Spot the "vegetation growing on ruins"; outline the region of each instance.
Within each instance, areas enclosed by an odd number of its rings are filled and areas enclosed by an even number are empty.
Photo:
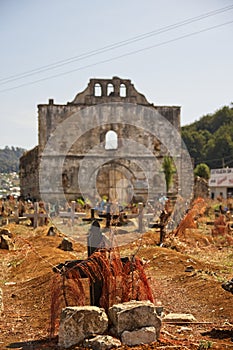
[[[210,169],[207,164],[203,163],[201,163],[197,165],[194,170],[194,175],[197,176],[198,176],[207,180],[210,178]]]
[[[165,156],[162,164],[162,168],[165,176],[166,186],[166,192],[168,193],[169,190],[173,182],[173,178],[176,171],[172,158],[168,156]]]

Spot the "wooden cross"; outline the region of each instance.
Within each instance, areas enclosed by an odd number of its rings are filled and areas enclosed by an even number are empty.
[[[100,226],[97,220],[92,223],[87,240],[87,244],[88,256],[89,257],[100,247],[104,248],[104,237],[101,231]],[[81,278],[86,278],[88,277],[83,270],[79,268],[78,264],[83,262],[86,260],[73,260],[71,261],[66,261],[65,263],[61,263],[53,268],[53,271],[57,273],[63,273],[68,270],[72,268],[78,270]],[[100,306],[100,298],[102,293],[102,289],[103,285],[101,280],[97,280],[90,284],[90,304],[93,306]],[[125,264],[129,262],[129,257],[122,257],[121,260],[122,264]],[[130,273],[133,271],[131,270],[128,272]],[[134,269],[133,265],[131,269]]]
[[[104,219],[100,218],[95,218],[95,209],[93,208],[91,208],[91,217],[89,218],[82,218],[82,221],[88,222],[101,221]]]
[[[99,221],[103,219],[96,219],[94,215],[94,208],[91,211],[91,218],[85,218],[81,219],[84,221],[92,222],[87,239],[87,244],[88,258],[100,247],[104,248],[105,244],[103,234],[102,234]],[[100,298],[102,293],[102,289],[103,285],[101,280],[97,280],[90,284],[90,304],[93,306],[100,306]],[[59,272],[61,273],[69,269],[74,268],[78,270],[80,274],[81,278],[87,278],[87,277],[80,267],[79,270],[78,264],[85,260],[74,260],[72,261],[67,261],[56,266],[53,270],[55,272]],[[142,232],[143,226],[142,227],[143,211],[143,205],[144,204],[140,203],[139,208],[139,214],[137,214],[139,221],[139,232]],[[121,260],[123,264],[124,264],[130,260],[126,257],[122,257]]]
[[[32,220],[33,222],[33,227],[36,228],[38,227],[39,223],[39,218],[49,218],[49,215],[46,213],[40,213],[39,210],[39,204],[40,203],[36,202],[34,204],[34,212],[32,213],[28,213],[26,214],[25,212],[24,217],[29,218],[34,220]]]
[[[103,236],[100,227],[99,222],[95,219],[92,223],[87,239],[87,245],[88,257],[89,257],[102,245],[103,241]],[[93,306],[100,306],[99,301],[100,303],[100,299],[102,292],[102,281],[97,280],[93,283],[90,284],[90,304]],[[64,263],[62,263],[53,268],[53,271],[62,273],[64,270],[68,270],[72,268],[78,269],[78,270],[80,274],[81,278],[87,278],[87,277],[83,271],[76,266],[79,263],[83,262],[85,260],[73,260],[71,261],[67,261]]]
[[[60,211],[59,213],[59,217],[62,218],[67,218],[71,219],[71,225],[74,226],[75,217],[76,218],[81,218],[79,217],[84,218],[82,217],[86,216],[86,213],[82,212],[75,212],[75,209],[76,203],[77,202],[73,201],[71,203],[71,210],[67,212],[63,211]]]

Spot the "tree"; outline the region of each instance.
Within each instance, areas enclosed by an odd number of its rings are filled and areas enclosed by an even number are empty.
[[[162,168],[165,175],[166,187],[167,194],[173,182],[173,177],[176,172],[176,169],[173,162],[172,158],[169,156],[165,156],[162,164]]]
[[[223,159],[227,159],[229,165],[232,163],[233,145],[233,108],[232,108],[226,106],[216,111],[214,114],[209,114],[204,116],[199,120],[189,125],[182,127],[182,138],[186,145],[191,157],[193,158],[195,166],[200,163],[205,163],[212,169],[222,167]]]
[[[210,142],[209,141],[206,147],[206,159],[209,159],[208,164],[212,169],[217,168],[219,168],[223,166],[223,159],[225,158],[229,161],[233,160],[232,159],[233,145],[232,137],[230,133],[231,129],[230,126],[225,126],[224,128],[220,128],[220,132],[216,132]]]
[[[195,176],[198,176],[207,180],[210,178],[210,170],[207,164],[203,163],[198,164],[195,168],[194,171]]]
[[[19,168],[19,158],[21,157],[25,150],[21,148],[17,148],[17,149],[14,147],[5,146],[5,148],[4,149],[0,149],[0,173],[7,173],[14,172],[18,172]]]
[[[202,159],[205,159],[205,156],[206,146],[209,140],[213,136],[206,130],[194,131],[190,131],[184,130],[182,133],[182,138],[189,152],[191,157],[195,160],[195,163],[198,163],[202,161]]]

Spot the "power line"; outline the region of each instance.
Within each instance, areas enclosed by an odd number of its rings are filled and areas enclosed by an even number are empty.
[[[225,162],[224,161],[225,167],[232,163],[233,162],[233,158],[232,160]],[[222,158],[225,159],[225,157]]]
[[[42,66],[38,68],[4,78],[0,78],[0,85],[7,84],[14,81],[26,78],[30,76],[45,72],[46,71],[58,68],[71,63],[89,58],[96,55],[117,49],[124,46],[129,45],[138,41],[144,40],[150,37],[164,33],[175,29],[209,17],[214,16],[219,14],[233,9],[233,4],[222,8],[205,13],[201,15],[178,22],[146,33],[112,44],[106,46],[95,50],[89,51],[80,55],[71,57],[66,59],[55,62],[48,65]]]
[[[225,160],[227,158],[232,158],[232,155],[227,155],[229,156],[226,156],[218,158],[213,159],[212,157],[212,159],[197,161],[199,162],[195,162],[196,164],[205,163],[211,162],[214,161],[222,161],[223,159]],[[232,161],[233,163],[233,160],[229,161],[228,161],[224,164],[226,165],[231,163]]]
[[[146,47],[136,50],[117,56],[107,59],[93,63],[73,69],[72,70],[61,73],[60,73],[43,78],[33,81],[25,83],[12,87],[1,90],[0,91],[0,92],[4,92],[20,88],[26,86],[36,84],[36,83],[51,79],[70,74],[71,73],[78,71],[95,66],[101,64],[106,63],[125,57],[129,56],[149,50],[153,48],[158,47],[172,43],[183,39],[189,37],[205,32],[233,23],[233,20],[224,23],[213,26],[187,34],[159,43]]]

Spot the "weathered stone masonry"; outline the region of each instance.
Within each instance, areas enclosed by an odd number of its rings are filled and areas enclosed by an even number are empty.
[[[82,92],[77,94],[73,101],[69,102],[65,105],[57,105],[51,98],[48,104],[44,104],[38,105],[39,142],[38,146],[24,154],[20,160],[20,180],[22,195],[28,195],[28,192],[34,199],[40,199],[39,187],[38,178],[39,180],[38,168],[43,151],[49,138],[54,132],[59,124],[63,122],[73,114],[89,106],[117,102],[149,107],[157,111],[170,122],[180,132],[180,107],[176,106],[155,106],[147,101],[144,95],[140,94],[135,88],[130,80],[114,77],[111,79],[91,79],[86,89]],[[120,152],[121,144],[121,139],[132,139],[141,144],[153,154],[161,165],[163,157],[168,152],[152,134],[129,124],[123,124],[112,123],[101,125],[86,132],[74,143],[67,153],[62,175],[62,181],[63,187],[67,200],[76,199],[81,195],[78,185],[78,175],[80,162],[90,149],[91,150],[95,145],[106,142],[106,135],[109,130],[114,131],[118,138],[118,146],[115,152]],[[106,195],[113,198],[119,190],[124,192],[123,197],[125,196],[130,183],[133,188],[134,196],[145,196],[147,192],[145,182],[145,175],[138,165],[137,160],[140,156],[132,151],[130,159],[119,158],[105,164],[100,168],[96,168],[97,178],[97,188],[99,196]],[[104,158],[109,151],[103,147],[98,156]],[[157,173],[153,175],[154,186],[156,189],[156,181],[159,181],[159,175],[160,168]],[[61,140],[58,152],[62,153],[66,146]],[[56,158],[51,163],[51,167],[56,167]],[[116,190],[117,184],[120,182],[123,188]],[[64,133],[71,133],[73,130],[65,130]],[[93,157],[93,165],[95,161],[95,157]]]

